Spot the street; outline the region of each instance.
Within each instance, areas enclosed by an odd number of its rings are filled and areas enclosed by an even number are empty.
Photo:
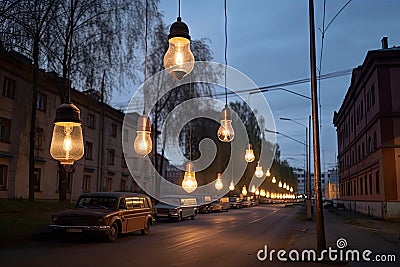
[[[311,248],[315,247],[315,234],[308,241],[306,232],[312,232],[315,222],[308,222],[301,218],[303,207],[295,206],[275,205],[261,205],[249,208],[230,210],[226,212],[207,214],[199,214],[195,220],[184,220],[178,223],[165,220],[155,223],[147,237],[136,234],[123,235],[114,243],[103,242],[99,240],[65,239],[53,238],[46,240],[29,242],[24,246],[16,248],[4,249],[0,252],[1,266],[38,266],[42,267],[53,266],[152,266],[272,266],[285,264],[289,266],[302,266],[306,263],[280,262],[275,257],[273,262],[266,261],[262,262],[257,259],[257,252],[266,245],[271,249],[276,249]],[[351,231],[352,224],[347,229],[334,222],[335,226],[327,226],[328,238],[333,235],[340,235],[340,230],[330,231],[336,227],[345,231]],[[399,244],[386,244],[384,239],[379,247],[390,245],[386,252],[399,253]],[[360,238],[351,234],[348,238],[348,243]],[[339,216],[328,214],[335,219]],[[333,246],[333,241],[327,244]],[[348,266],[349,263],[339,263]],[[329,266],[326,262],[323,266]]]

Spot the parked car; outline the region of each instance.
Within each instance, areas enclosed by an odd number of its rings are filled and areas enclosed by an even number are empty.
[[[49,225],[49,229],[53,231],[72,233],[95,234],[106,236],[109,242],[115,241],[120,234],[137,231],[140,230],[143,235],[147,235],[153,222],[152,214],[153,210],[151,201],[149,197],[141,194],[120,192],[96,192],[92,193],[87,193],[83,194],[79,197],[75,208],[54,213],[51,218],[53,223]]]
[[[154,206],[154,215],[156,220],[159,220],[161,218],[168,218],[173,219],[179,222],[180,221],[185,218],[189,218],[194,219],[198,212],[197,203],[196,198],[187,198],[185,199],[181,199],[177,201],[181,203],[177,205],[173,205],[164,203],[160,203]]]
[[[324,200],[323,203],[323,207],[324,209],[333,208],[334,204],[332,200]]]
[[[241,201],[240,197],[229,197],[229,207],[232,208],[241,208]]]
[[[209,202],[208,204],[204,204],[199,206],[198,211],[200,213],[210,213],[211,211],[211,205]]]
[[[224,211],[228,211],[230,207],[230,205],[229,198],[227,197],[223,197],[221,198],[220,199],[220,203],[222,206],[222,210]]]
[[[215,200],[217,201],[213,201],[211,204],[211,207],[210,208],[211,212],[221,212],[223,209],[222,205],[219,200]]]
[[[243,198],[241,202],[241,207],[245,208],[246,207],[251,207],[251,201],[246,198]]]

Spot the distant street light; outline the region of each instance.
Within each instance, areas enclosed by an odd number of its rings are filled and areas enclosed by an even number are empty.
[[[303,127],[305,127],[306,133],[306,137],[305,135],[306,140],[305,144],[306,154],[306,178],[307,176],[306,185],[306,192],[305,192],[307,196],[306,201],[307,219],[310,220],[312,219],[311,206],[311,185],[310,164],[311,160],[310,145],[310,132],[309,130],[311,126],[311,116],[309,116],[309,127],[297,121],[290,118],[281,117],[280,120],[290,121],[295,123]]]

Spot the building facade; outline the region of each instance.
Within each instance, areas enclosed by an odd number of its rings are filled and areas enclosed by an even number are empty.
[[[71,89],[71,100],[80,109],[85,150],[84,157],[74,163],[67,175],[67,198],[74,201],[81,193],[95,191],[141,191],[132,178],[124,158],[122,147],[122,126],[124,118],[124,113],[100,102],[100,95],[94,91],[80,92]],[[13,199],[20,198],[27,199],[29,190],[29,139],[32,98],[32,66],[30,60],[14,52],[0,52],[0,83],[1,87],[0,104],[0,198],[6,198]],[[39,75],[36,111],[35,170],[35,199],[58,199],[59,177],[59,169],[58,162],[53,159],[49,153],[56,107],[62,103],[59,90],[65,90],[65,82],[53,73],[40,71]],[[135,136],[128,136],[135,131],[123,133],[126,140],[132,140]],[[132,122],[132,126],[136,127],[136,122]]]
[[[400,85],[400,47],[388,48],[387,38],[382,38],[382,49],[368,51],[363,64],[353,70],[351,82],[339,111],[335,112],[333,122],[337,130],[340,196],[345,203],[347,209],[381,218],[400,217]]]

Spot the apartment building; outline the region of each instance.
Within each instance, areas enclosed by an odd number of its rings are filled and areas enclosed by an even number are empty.
[[[71,89],[71,100],[80,109],[85,150],[84,157],[76,162],[68,172],[67,198],[74,201],[81,193],[95,191],[141,191],[132,178],[124,158],[122,147],[122,126],[124,118],[124,113],[100,102],[100,94],[93,90],[81,92]],[[0,83],[1,87],[0,104],[0,198],[12,199],[28,197],[29,171],[29,139],[32,97],[32,65],[29,59],[15,52],[0,52]],[[59,172],[58,162],[51,157],[49,152],[52,135],[56,107],[62,103],[59,91],[66,89],[65,82],[53,73],[40,71],[39,76],[36,109],[35,172],[35,199],[58,199]],[[133,130],[123,134],[126,140],[134,140]],[[132,121],[132,125],[136,126],[136,122]]]
[[[339,111],[334,113],[333,122],[337,130],[340,193],[340,197],[345,203],[347,209],[381,218],[400,217],[400,85],[400,47],[389,48],[387,39],[385,36],[382,40],[382,48],[368,52],[361,66],[354,69],[349,87]]]

